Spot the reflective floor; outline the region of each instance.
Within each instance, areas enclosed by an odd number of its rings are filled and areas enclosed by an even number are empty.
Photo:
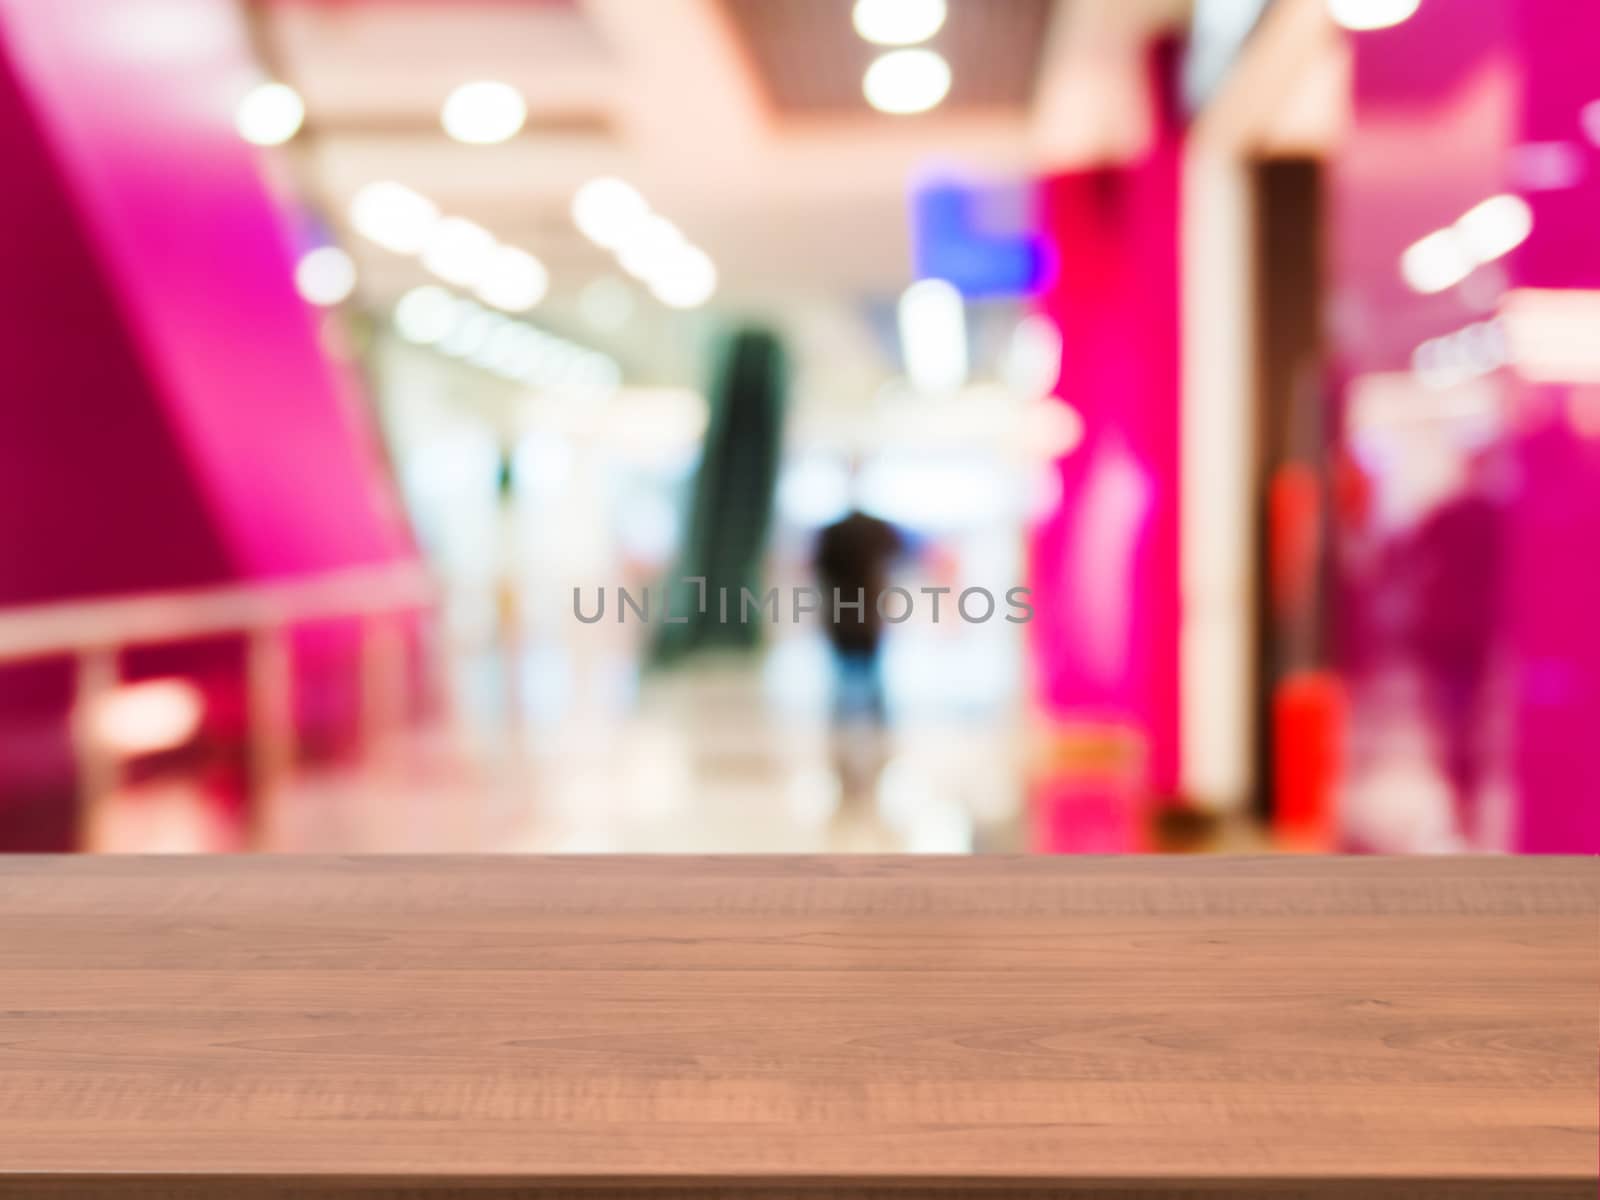
[[[794,636],[759,655],[722,659],[641,678],[628,647],[536,645],[515,658],[489,650],[457,659],[451,722],[408,732],[375,748],[360,767],[296,771],[264,814],[252,840],[258,849],[331,852],[505,851],[510,852],[954,852],[1024,850],[1025,726],[1002,703],[974,704],[974,689],[954,689],[943,701],[924,675],[931,669],[949,682],[973,677],[974,662],[958,644],[904,656],[917,669],[888,669],[889,725],[830,720],[828,661],[819,637]],[[95,846],[104,851],[230,849],[246,837],[210,807],[194,786],[173,780],[119,793],[96,821]]]
[[[887,724],[833,720],[831,662],[817,632],[798,628],[757,654],[707,659],[669,671],[641,671],[638,633],[596,627],[593,637],[570,634],[513,649],[490,643],[464,649],[452,658],[448,719],[397,733],[373,746],[359,765],[296,769],[252,822],[227,812],[193,780],[150,780],[115,794],[92,821],[91,848],[117,853],[246,849],[298,852],[655,852],[702,853],[1118,851],[1132,849],[1257,850],[1271,843],[1246,817],[1167,824],[1154,813],[1138,815],[1149,832],[1124,845],[1094,798],[1083,809],[1040,762],[1038,726],[1013,702],[1015,647],[910,632],[886,655]],[[1369,709],[1387,697],[1393,719],[1358,728],[1343,803],[1346,846],[1383,852],[1463,851],[1434,733],[1407,716],[1412,681],[1401,674],[1372,681]],[[1468,814],[1479,830],[1475,846],[1504,845],[1505,796],[1492,777]]]

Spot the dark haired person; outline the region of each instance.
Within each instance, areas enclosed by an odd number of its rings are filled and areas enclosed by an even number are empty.
[[[882,621],[877,601],[888,586],[889,566],[905,546],[900,532],[887,522],[858,511],[853,511],[820,531],[813,561],[822,593],[821,615],[834,653],[836,676],[836,717],[842,721],[860,717],[881,724],[886,714],[881,664]]]

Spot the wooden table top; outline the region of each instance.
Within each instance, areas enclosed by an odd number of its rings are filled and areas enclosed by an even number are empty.
[[[1595,1197],[1599,1140],[1600,860],[1511,859],[485,858],[0,858],[0,1197],[618,1197],[645,1183],[675,1186],[658,1197],[958,1196]]]

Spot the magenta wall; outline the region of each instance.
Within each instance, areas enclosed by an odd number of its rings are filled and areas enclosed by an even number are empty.
[[[236,137],[232,106],[256,76],[238,6],[223,0],[0,0],[0,152],[7,168],[0,194],[0,560],[0,607],[294,575],[412,555],[413,550],[352,371],[329,360],[319,341],[319,317],[293,291],[292,200],[274,185],[274,162]],[[72,765],[65,720],[70,691],[67,663],[0,668],[0,849],[64,848],[71,833]],[[239,648],[215,644],[145,653],[130,669],[184,672],[201,681],[212,698],[218,737],[237,738]]]
[[[1128,165],[1053,176],[1039,183],[1041,232],[1055,263],[1038,303],[1061,333],[1063,352],[1057,395],[1083,416],[1085,435],[1081,445],[1055,465],[1061,488],[1060,502],[1035,530],[1031,548],[1031,578],[1038,614],[1030,627],[1039,701],[1045,713],[1058,723],[1122,727],[1143,747],[1142,781],[1131,795],[1172,794],[1178,777],[1178,705],[1179,135],[1167,102],[1170,56],[1165,47],[1152,58],[1154,107],[1165,112],[1146,157]],[[1100,829],[1089,849],[1129,849],[1139,820],[1112,820],[1101,797],[1088,824]],[[1104,829],[1123,828],[1120,846]]]
[[[62,5],[0,0],[0,35],[83,241],[123,328],[117,337],[137,355],[138,369],[97,390],[102,405],[116,406],[119,391],[145,390],[159,399],[166,459],[143,459],[126,446],[123,473],[138,472],[138,486],[118,489],[107,475],[84,473],[81,496],[95,512],[68,518],[116,522],[114,503],[127,491],[177,490],[172,459],[180,460],[203,514],[189,520],[210,525],[227,561],[172,563],[179,579],[289,575],[409,554],[411,546],[365,417],[319,347],[315,314],[295,295],[286,204],[272,192],[265,162],[232,129],[232,107],[255,73],[238,7],[223,0],[73,0]],[[56,289],[70,305],[79,283],[45,271],[9,273],[1,288],[22,293],[6,302],[16,306],[41,289]],[[56,594],[121,588],[121,581],[84,580],[80,574],[53,586]],[[47,363],[29,367],[56,396],[72,394]],[[135,542],[141,554],[184,554],[152,537]],[[79,428],[62,451],[71,459],[98,430]],[[48,526],[60,509],[39,506],[34,519]],[[41,580],[31,590],[48,594],[53,585]]]
[[[0,605],[39,603],[66,597],[204,584],[230,575],[230,559],[214,513],[205,506],[154,379],[146,370],[141,348],[124,317],[104,260],[86,235],[81,209],[13,64],[0,45],[0,154],[8,168],[0,197],[0,392]],[[57,851],[72,845],[74,769],[66,716],[72,699],[69,665],[56,661],[0,668],[0,849]]]
[[[1588,551],[1600,526],[1600,428],[1579,426],[1571,419],[1578,406],[1600,412],[1600,387],[1522,385],[1518,446],[1524,495],[1516,516],[1515,556],[1512,565],[1511,635],[1518,652],[1515,767],[1522,802],[1518,845],[1529,852],[1600,853],[1600,755],[1593,742],[1600,718],[1600,559]],[[1521,0],[1512,8],[1524,67],[1519,132],[1523,144],[1563,145],[1573,154],[1576,173],[1567,186],[1524,191],[1534,211],[1535,228],[1514,265],[1513,282],[1528,287],[1600,289],[1600,147],[1585,139],[1580,116],[1583,107],[1600,99],[1600,6],[1550,0]]]
[[[1583,137],[1579,110],[1600,95],[1600,9],[1559,0],[1425,0],[1414,18],[1392,29],[1355,35],[1355,122],[1334,161],[1330,257],[1335,284],[1332,336],[1337,379],[1407,370],[1418,343],[1493,318],[1504,292],[1517,286],[1600,288],[1600,152]],[[1346,554],[1337,581],[1340,656],[1353,684],[1359,723],[1365,683],[1393,661],[1434,659],[1449,679],[1450,630],[1489,629],[1494,664],[1480,740],[1488,769],[1502,777],[1512,799],[1512,831],[1505,846],[1533,852],[1600,852],[1600,761],[1591,740],[1600,723],[1600,560],[1583,550],[1600,525],[1600,442],[1570,421],[1578,387],[1533,385],[1504,369],[1484,382],[1499,398],[1501,419],[1489,443],[1470,450],[1492,480],[1474,517],[1467,489],[1439,504],[1457,515],[1412,538],[1392,538],[1375,554]],[[1417,296],[1405,286],[1397,267],[1404,248],[1494,194],[1520,193],[1534,209],[1535,231],[1522,248],[1437,296]],[[1557,145],[1569,168],[1561,179],[1528,170],[1527,144]],[[1402,582],[1420,571],[1435,581],[1408,629],[1384,616],[1417,601]],[[1367,745],[1381,742],[1386,721],[1368,706]],[[1367,463],[1378,479],[1401,464]],[[1346,529],[1347,550],[1365,534]],[[1457,435],[1447,422],[1437,436]]]
[[[230,562],[216,517],[201,501],[184,451],[112,288],[105,264],[87,238],[77,205],[10,63],[0,56],[0,154],[8,167],[0,201],[0,393],[0,604],[34,603],[69,596],[197,584],[226,577]]]

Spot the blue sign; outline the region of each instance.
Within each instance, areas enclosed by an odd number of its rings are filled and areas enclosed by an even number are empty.
[[[1037,289],[1043,277],[1044,251],[1036,226],[1032,190],[1024,185],[972,186],[944,179],[914,189],[911,204],[914,268],[918,277],[946,279],[969,298],[1027,295]]]

